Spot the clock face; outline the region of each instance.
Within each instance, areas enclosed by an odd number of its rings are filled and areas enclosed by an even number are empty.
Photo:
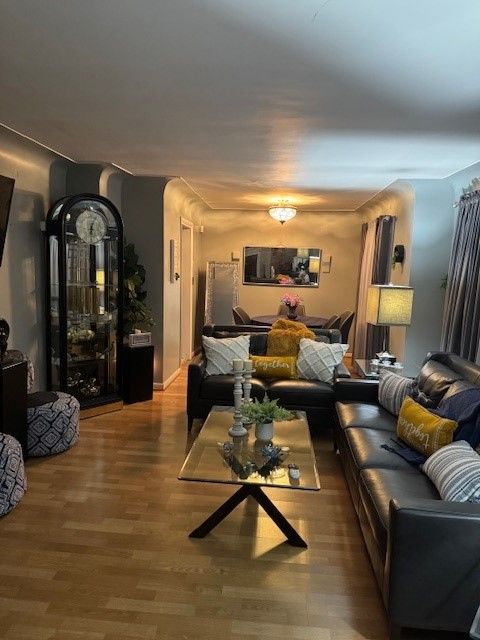
[[[89,244],[95,244],[101,241],[106,234],[107,228],[105,220],[101,214],[92,210],[86,210],[80,213],[76,221],[76,230],[80,239]]]

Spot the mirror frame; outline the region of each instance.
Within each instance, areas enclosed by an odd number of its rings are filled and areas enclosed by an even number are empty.
[[[322,249],[319,248],[305,247],[263,246],[249,245],[243,248],[242,280],[243,285],[248,286],[265,286],[287,288],[301,288],[314,289],[319,288],[320,280],[321,263],[322,255]],[[245,280],[245,266],[246,250],[250,248],[267,249],[289,249],[297,251],[306,248],[310,251],[318,251],[319,270],[316,284],[298,284],[294,283],[290,284],[285,284],[269,282],[249,282]]]

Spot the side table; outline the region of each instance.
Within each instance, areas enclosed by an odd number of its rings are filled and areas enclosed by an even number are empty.
[[[154,358],[154,346],[150,346],[134,347],[124,346],[123,379],[123,398],[124,402],[129,404],[153,399],[153,380]]]
[[[383,365],[377,365],[377,369],[373,370],[371,366],[370,360],[362,359],[355,359],[354,362],[355,370],[362,378],[378,380],[379,378],[379,372],[383,369],[396,373],[403,376],[403,367],[398,367]]]
[[[7,361],[0,364],[0,433],[5,433],[11,435],[16,438],[22,447],[24,458],[27,458],[27,362],[23,360],[18,362]]]

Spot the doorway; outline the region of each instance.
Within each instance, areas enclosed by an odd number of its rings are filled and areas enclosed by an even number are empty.
[[[193,265],[193,223],[188,220],[181,218],[180,241],[181,272],[180,285],[180,362],[182,364],[191,358],[193,353],[193,286],[194,282]]]

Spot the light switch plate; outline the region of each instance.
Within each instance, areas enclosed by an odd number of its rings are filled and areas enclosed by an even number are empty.
[[[331,271],[332,257],[331,255],[322,255],[322,273],[330,273]]]

